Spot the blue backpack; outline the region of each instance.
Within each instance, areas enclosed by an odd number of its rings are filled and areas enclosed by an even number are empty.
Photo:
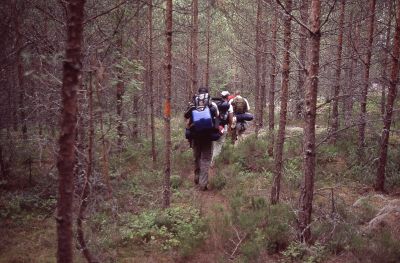
[[[185,134],[187,139],[193,139],[198,138],[215,141],[219,139],[220,135],[217,129],[215,128],[213,112],[210,108],[210,99],[209,94],[205,93],[206,94],[200,94],[194,97],[194,107],[191,112],[191,126],[190,130],[186,130]]]
[[[205,94],[201,94],[197,95],[194,99],[194,104],[195,108],[192,111],[192,129],[194,133],[202,133],[207,132],[214,128],[213,116],[212,116],[209,105],[210,105],[210,98],[209,96],[206,92]]]

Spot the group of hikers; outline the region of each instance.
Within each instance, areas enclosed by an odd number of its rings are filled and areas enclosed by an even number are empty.
[[[241,96],[239,89],[232,95],[227,91],[222,91],[219,98],[211,98],[207,87],[202,87],[198,89],[198,93],[194,95],[184,115],[186,122],[185,138],[188,139],[194,154],[194,183],[199,186],[200,190],[207,191],[209,168],[216,157],[221,151],[227,136],[230,135],[233,145],[246,128],[246,121],[252,121],[253,115],[249,113],[250,107],[247,99]]]

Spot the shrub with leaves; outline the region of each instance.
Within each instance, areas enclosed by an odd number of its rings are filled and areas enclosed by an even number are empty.
[[[133,242],[140,245],[148,245],[156,249],[171,250],[169,249],[178,248],[182,254],[186,255],[199,243],[203,240],[206,234],[206,223],[201,219],[199,210],[191,207],[178,207],[165,208],[165,210],[148,210],[137,215],[125,214],[122,219],[121,234],[124,243]]]

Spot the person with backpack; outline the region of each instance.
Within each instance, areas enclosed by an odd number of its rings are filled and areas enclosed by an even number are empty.
[[[208,92],[208,87],[201,87],[193,98],[193,100],[190,104],[184,115],[186,122],[186,137],[189,141],[194,153],[194,182],[200,186],[200,190],[207,191],[208,178],[209,170],[212,158],[212,142],[219,139],[220,135],[216,120],[219,116],[219,111],[216,103],[212,102]]]
[[[214,160],[218,155],[219,155],[222,149],[222,147],[225,141],[226,135],[228,132],[228,128],[229,130],[232,125],[233,121],[233,108],[231,104],[229,104],[229,99],[230,93],[227,91],[223,91],[219,94],[221,94],[221,98],[214,99],[217,101],[216,103],[218,107],[219,113],[219,118],[218,118],[221,135],[221,137],[213,143],[213,147],[212,164]]]
[[[232,129],[232,142],[234,143],[237,139],[238,135],[242,133],[246,130],[246,121],[250,121],[253,120],[253,116],[250,112],[249,114],[250,107],[247,99],[241,96],[241,94],[240,90],[236,90],[235,93],[235,97],[229,100],[229,103],[232,105],[233,109],[234,118],[233,119],[233,123],[231,127]]]

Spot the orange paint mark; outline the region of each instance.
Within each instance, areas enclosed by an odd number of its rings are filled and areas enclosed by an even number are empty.
[[[166,101],[164,107],[164,115],[166,118],[170,118],[171,114],[171,106],[170,101]]]

